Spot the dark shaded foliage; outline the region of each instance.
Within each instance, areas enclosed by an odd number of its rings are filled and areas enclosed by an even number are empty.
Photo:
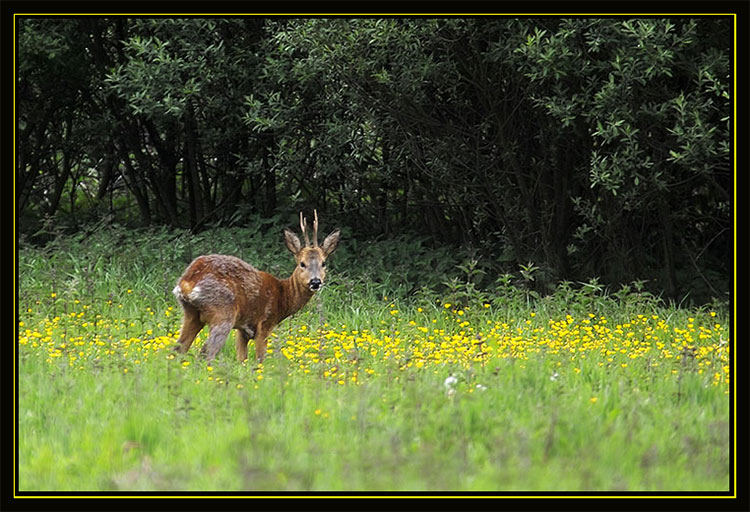
[[[268,19],[257,17],[224,19],[22,18],[18,19],[16,185],[19,229],[34,236],[46,218],[75,227],[109,215],[133,224],[189,227],[195,232],[219,225],[245,226],[250,218],[292,217],[295,210],[319,208],[326,218],[348,227],[360,239],[405,237],[426,246],[474,248],[481,270],[475,284],[486,287],[505,273],[534,268],[534,280],[523,278],[537,293],[552,291],[559,280],[586,281],[595,276],[612,286],[640,279],[665,297],[701,301],[728,297],[731,271],[733,169],[731,154],[732,18],[718,16],[688,18],[604,19],[507,18],[441,19]]]

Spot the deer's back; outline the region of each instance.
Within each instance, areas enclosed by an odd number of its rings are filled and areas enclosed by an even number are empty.
[[[209,312],[216,309],[220,314],[230,308],[234,311],[236,316],[247,316],[243,313],[254,308],[257,304],[262,295],[262,273],[241,259],[232,256],[212,254],[198,257],[190,264],[180,278],[174,291],[179,300],[192,306],[208,316],[214,316]]]

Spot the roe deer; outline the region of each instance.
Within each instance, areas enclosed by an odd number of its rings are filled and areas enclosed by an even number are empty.
[[[318,218],[315,210],[312,246],[306,232],[307,224],[300,211],[300,227],[306,243],[303,248],[298,237],[288,229],[284,230],[285,244],[295,257],[297,267],[288,279],[279,279],[265,272],[256,269],[242,260],[232,256],[212,254],[197,257],[185,270],[173,291],[184,310],[183,324],[175,351],[183,353],[187,352],[199,331],[208,323],[210,330],[209,337],[199,353],[210,362],[214,359],[224,344],[230,331],[237,328],[236,343],[236,358],[241,362],[247,359],[249,340],[254,337],[256,360],[259,364],[265,357],[268,336],[279,322],[300,310],[321,287],[326,274],[326,259],[335,251],[341,235],[338,229],[329,234],[320,247],[317,242]]]

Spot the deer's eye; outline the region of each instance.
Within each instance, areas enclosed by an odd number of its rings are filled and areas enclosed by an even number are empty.
[[[300,262],[300,267],[302,268],[306,268],[306,266],[304,262]]]
[[[324,260],[321,265],[323,266],[321,267],[326,267],[326,263]]]

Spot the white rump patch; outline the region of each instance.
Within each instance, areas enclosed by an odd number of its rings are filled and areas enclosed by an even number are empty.
[[[194,301],[200,297],[201,290],[200,286],[195,286],[187,296],[188,300]]]

